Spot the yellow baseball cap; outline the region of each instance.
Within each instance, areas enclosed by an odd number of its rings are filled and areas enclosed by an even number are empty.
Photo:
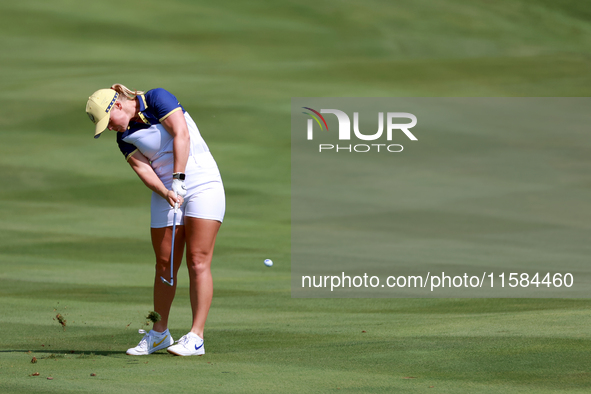
[[[89,98],[86,107],[86,113],[95,125],[95,134],[94,138],[99,138],[101,134],[108,126],[110,118],[110,112],[117,99],[119,94],[114,89],[100,89],[92,94]]]

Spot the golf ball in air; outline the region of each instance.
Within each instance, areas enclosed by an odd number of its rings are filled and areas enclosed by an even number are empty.
[[[267,267],[271,267],[273,265],[273,261],[269,259],[265,259],[264,262],[264,263]]]

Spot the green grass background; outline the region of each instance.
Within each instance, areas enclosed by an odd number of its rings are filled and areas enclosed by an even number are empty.
[[[591,85],[591,7],[587,2],[570,0],[322,1],[121,1],[25,0],[0,3],[0,334],[0,391],[9,393],[92,392],[425,392],[429,393],[588,392],[591,386],[589,300],[583,299],[351,299],[290,299],[290,97],[318,96],[587,96]],[[175,93],[197,122],[222,171],[227,193],[227,217],[218,238],[214,263],[215,297],[206,329],[207,353],[204,357],[176,358],[162,352],[148,357],[126,357],[125,350],[139,341],[138,331],[151,307],[152,253],[149,238],[149,193],[125,162],[109,133],[97,141],[92,138],[92,126],[84,113],[86,98],[94,91],[118,82],[137,89],[164,87]],[[190,314],[186,274],[182,276],[169,327],[176,338],[187,332]],[[58,311],[68,320],[65,332],[53,318]],[[262,266],[264,257],[276,261],[272,270]]]

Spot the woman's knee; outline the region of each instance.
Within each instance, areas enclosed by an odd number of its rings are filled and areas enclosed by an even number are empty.
[[[157,258],[156,260],[155,267],[157,271],[161,271],[165,270],[170,267],[170,263],[169,259]]]
[[[210,271],[211,262],[212,258],[212,254],[208,252],[204,251],[194,251],[187,254],[187,264],[190,271],[198,275]]]

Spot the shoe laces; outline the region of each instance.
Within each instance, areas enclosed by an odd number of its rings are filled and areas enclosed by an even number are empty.
[[[140,334],[144,334],[144,336],[141,340],[137,347],[139,347],[143,349],[145,348],[146,350],[148,347],[148,341],[150,336],[145,330],[141,329],[139,329],[138,332]]]
[[[182,345],[186,345],[190,340],[189,336],[187,335],[185,335],[183,336],[176,342]]]
[[[186,347],[190,347],[191,346],[186,346],[192,341],[196,341],[194,342],[199,343],[199,339],[196,339],[188,334],[187,334],[183,336],[177,341],[175,342]]]

